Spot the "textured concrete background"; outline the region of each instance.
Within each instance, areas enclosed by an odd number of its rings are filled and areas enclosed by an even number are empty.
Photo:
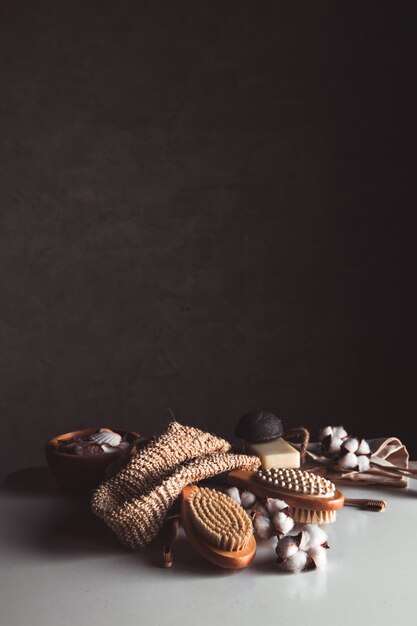
[[[409,5],[378,2],[169,2],[45,0],[14,0],[0,5],[1,130],[0,145],[0,411],[2,426],[0,472],[41,462],[43,442],[48,436],[84,425],[114,425],[151,433],[166,423],[169,406],[178,418],[230,436],[237,418],[248,408],[265,407],[280,413],[289,425],[341,422],[353,432],[366,435],[399,434],[417,454],[413,433],[417,405],[415,379],[415,248],[408,195],[413,171],[411,135],[413,69]]]

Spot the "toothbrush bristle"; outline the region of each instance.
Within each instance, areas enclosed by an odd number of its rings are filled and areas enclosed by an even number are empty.
[[[370,500],[372,501],[368,501],[364,507],[367,510],[376,512],[380,512],[386,509],[386,502],[382,500],[378,501],[379,500]]]

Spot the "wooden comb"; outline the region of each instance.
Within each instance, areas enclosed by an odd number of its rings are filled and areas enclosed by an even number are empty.
[[[336,518],[336,511],[344,505],[344,495],[335,486],[332,482],[316,474],[297,469],[286,469],[274,468],[269,470],[261,469],[256,472],[243,470],[235,470],[228,473],[228,483],[241,489],[250,491],[259,497],[268,497],[282,499],[287,503],[294,521],[302,523],[327,524],[334,522]]]

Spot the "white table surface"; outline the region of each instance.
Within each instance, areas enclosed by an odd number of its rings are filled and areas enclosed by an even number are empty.
[[[248,569],[236,573],[218,569],[204,561],[181,534],[175,548],[175,565],[171,570],[157,567],[159,553],[155,549],[132,553],[124,548],[102,522],[89,513],[87,500],[69,497],[59,492],[45,468],[34,468],[10,474],[0,492],[0,626],[42,626],[129,625],[158,626],[177,624],[192,626],[299,624],[318,625],[397,625],[411,626],[417,623],[417,585],[416,490],[344,488],[346,496],[383,498],[389,503],[385,513],[372,513],[346,507],[339,513],[336,523],[327,527],[330,545],[327,568],[299,574],[280,573],[276,565],[273,543],[259,544],[256,558]]]

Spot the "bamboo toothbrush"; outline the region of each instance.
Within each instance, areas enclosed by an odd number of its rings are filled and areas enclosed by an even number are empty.
[[[229,569],[241,569],[247,567],[254,558],[256,551],[256,544],[250,518],[242,508],[227,495],[215,490],[193,486],[188,486],[182,490],[181,519],[185,532],[193,547],[209,561],[215,565]]]
[[[381,512],[385,510],[387,503],[383,500],[358,499],[345,498],[344,505],[347,506],[357,507],[365,510],[377,512]]]
[[[336,511],[344,505],[344,495],[335,486],[332,482],[318,475],[298,469],[274,469],[261,469],[256,472],[252,472],[244,470],[234,470],[228,474],[228,483],[241,489],[247,490],[259,497],[268,497],[282,499],[287,503],[290,508],[293,519],[298,522],[303,523],[328,524],[334,522],[336,518]]]

